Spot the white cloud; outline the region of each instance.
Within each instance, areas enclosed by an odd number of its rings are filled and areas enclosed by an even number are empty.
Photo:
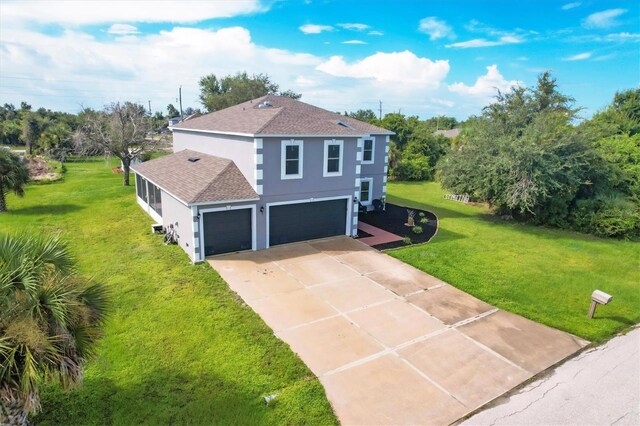
[[[110,34],[126,36],[125,35],[139,34],[137,27],[127,24],[114,24],[106,31]]]
[[[565,4],[560,8],[563,10],[570,10],[579,7],[583,3],[579,2],[572,2],[570,3]]]
[[[300,75],[295,79],[295,83],[296,83],[298,87],[312,87],[317,85],[317,82],[311,79],[307,78],[302,75]]]
[[[616,33],[608,34],[604,37],[604,41],[617,42],[629,42],[640,41],[640,33],[633,33],[624,32],[620,33]]]
[[[382,32],[377,30],[373,30],[368,32],[368,35],[375,36],[382,36],[385,34]]]
[[[516,58],[518,61],[527,61],[530,59],[526,56],[520,56]]]
[[[612,54],[603,55],[595,57],[592,60],[597,62],[604,61],[612,59],[613,59],[618,55],[615,53],[610,53]]]
[[[366,30],[370,28],[370,26],[365,24],[359,23],[341,23],[336,25],[344,29],[355,31],[362,31]]]
[[[616,18],[622,15],[628,11],[625,9],[618,8],[616,9],[610,9],[592,14],[587,17],[583,22],[583,27],[590,29],[603,29],[610,28],[616,26],[620,24]]]
[[[450,68],[448,61],[441,60],[433,61],[427,58],[421,58],[409,51],[386,53],[379,52],[354,63],[347,63],[342,56],[333,56],[329,60],[318,65],[316,69],[331,75],[341,77],[349,77],[359,79],[372,79],[378,82],[398,86],[414,85],[427,88],[437,88],[446,77]]]
[[[430,101],[434,104],[447,107],[450,108],[454,106],[455,104],[454,102],[447,100],[440,99],[436,98],[431,98]]]
[[[477,78],[476,83],[472,86],[468,86],[463,83],[459,82],[448,86],[450,91],[463,95],[469,95],[477,97],[484,98],[488,101],[497,94],[498,90],[502,92],[509,91],[512,87],[525,85],[523,82],[514,80],[509,81],[505,79],[498,69],[496,64],[486,67],[487,73]]]
[[[327,25],[309,24],[299,26],[299,30],[306,34],[318,34],[324,31],[332,31],[335,29],[331,26]]]
[[[592,54],[591,52],[585,52],[583,53],[577,54],[563,58],[564,61],[575,61],[586,60],[590,58],[591,58]]]
[[[367,43],[361,40],[346,40],[348,41],[343,41],[342,44],[353,44],[362,45],[367,44]]]
[[[614,43],[629,43],[640,42],[640,33],[620,32],[622,33],[612,33],[604,35],[590,34],[586,34],[578,36],[567,37],[564,41],[568,43],[590,43],[594,42],[603,43],[609,42]]]
[[[80,104],[97,108],[109,102],[127,100],[146,103],[151,99],[156,110],[175,102],[178,86],[183,85],[184,105],[197,106],[198,81],[202,76],[212,73],[221,76],[243,70],[252,73],[267,73],[284,88],[296,89],[295,76],[309,75],[322,60],[312,55],[259,46],[252,42],[249,31],[241,27],[222,28],[218,31],[178,27],[156,34],[134,37],[100,40],[78,31],[68,31],[58,37],[25,31],[3,31],[0,35],[0,75],[5,76],[28,76],[29,80],[15,80],[20,83],[14,90],[16,97],[3,92],[3,99],[18,103],[22,99],[53,108],[76,112]],[[180,66],[176,66],[176,52],[180,53]]]
[[[253,13],[266,10],[258,0],[234,1],[225,1],[171,0],[154,2],[142,0],[130,0],[125,3],[114,3],[113,1],[101,0],[84,1],[78,0],[35,0],[27,1],[4,2],[0,3],[2,22],[25,21],[32,21],[36,22],[79,25],[115,22],[170,22],[179,23],[198,22],[215,18],[224,18]]]
[[[160,33],[110,37],[94,37],[78,30],[70,30],[58,35],[43,34],[24,29],[0,32],[0,75],[11,84],[11,89],[2,90],[2,101],[17,104],[24,100],[35,106],[78,113],[81,105],[98,109],[112,101],[130,101],[146,104],[150,100],[153,111],[165,110],[168,103],[176,103],[178,87],[182,86],[183,106],[198,107],[198,79],[211,73],[221,76],[245,70],[249,73],[266,73],[284,89],[290,89],[303,94],[303,101],[334,111],[354,111],[358,109],[377,109],[379,100],[383,100],[383,112],[400,111],[405,114],[427,117],[444,114],[462,118],[479,112],[484,100],[474,98],[460,103],[444,82],[450,70],[448,61],[426,59],[411,52],[379,53],[356,60],[322,58],[308,53],[277,49],[255,44],[247,28],[229,27],[215,30],[183,27],[177,27]],[[177,53],[182,65],[176,66]]]
[[[450,37],[455,36],[451,27],[447,25],[445,21],[437,19],[438,18],[431,16],[433,17],[426,17],[420,20],[418,29],[422,32],[428,34],[431,41],[446,37]]]
[[[511,44],[516,44],[524,42],[524,39],[519,36],[513,35],[505,35],[496,40],[489,40],[482,38],[474,39],[462,42],[455,43],[446,45],[445,47],[450,48],[471,48],[490,47]]]

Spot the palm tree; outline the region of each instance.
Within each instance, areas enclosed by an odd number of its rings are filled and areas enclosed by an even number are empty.
[[[6,199],[6,193],[13,192],[19,196],[24,196],[24,191],[23,187],[29,179],[29,175],[24,162],[21,158],[14,154],[9,149],[0,148],[0,212],[7,212]]]
[[[31,236],[26,234],[10,235],[0,234],[0,425],[29,425],[27,415],[38,411],[40,407],[38,384],[44,381],[58,381],[66,389],[81,382],[84,364],[94,355],[96,343],[101,334],[101,329],[107,305],[107,293],[102,285],[89,283],[76,275],[75,263],[66,244],[59,237]]]

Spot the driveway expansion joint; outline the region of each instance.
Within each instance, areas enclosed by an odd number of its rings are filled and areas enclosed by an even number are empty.
[[[348,237],[339,237],[277,247],[262,251],[241,253],[208,259],[210,263],[230,286],[274,331],[275,336],[289,345],[319,378],[339,420],[344,424],[376,424],[382,422],[400,424],[451,424],[479,406],[503,394],[534,374],[577,350],[581,342],[577,339],[567,343],[566,334],[501,311],[429,275]],[[521,349],[518,353],[518,344],[530,352],[528,341],[537,334],[560,338],[564,346],[532,350],[551,355],[534,361]],[[486,338],[498,335],[502,340],[496,341]]]

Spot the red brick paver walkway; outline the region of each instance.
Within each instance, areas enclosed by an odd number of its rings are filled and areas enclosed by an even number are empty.
[[[399,236],[368,224],[363,222],[358,222],[358,229],[362,230],[362,231],[372,235],[371,237],[360,238],[359,241],[371,246],[393,242],[400,241],[404,238]]]

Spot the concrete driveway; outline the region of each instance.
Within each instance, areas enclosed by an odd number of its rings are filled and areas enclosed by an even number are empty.
[[[433,277],[348,237],[335,238],[280,246],[257,252],[246,252],[209,258],[209,262],[224,279],[302,359],[319,378],[340,421],[345,425],[408,424],[439,425],[449,424],[504,393],[583,347],[587,342],[565,333],[495,308]]]

